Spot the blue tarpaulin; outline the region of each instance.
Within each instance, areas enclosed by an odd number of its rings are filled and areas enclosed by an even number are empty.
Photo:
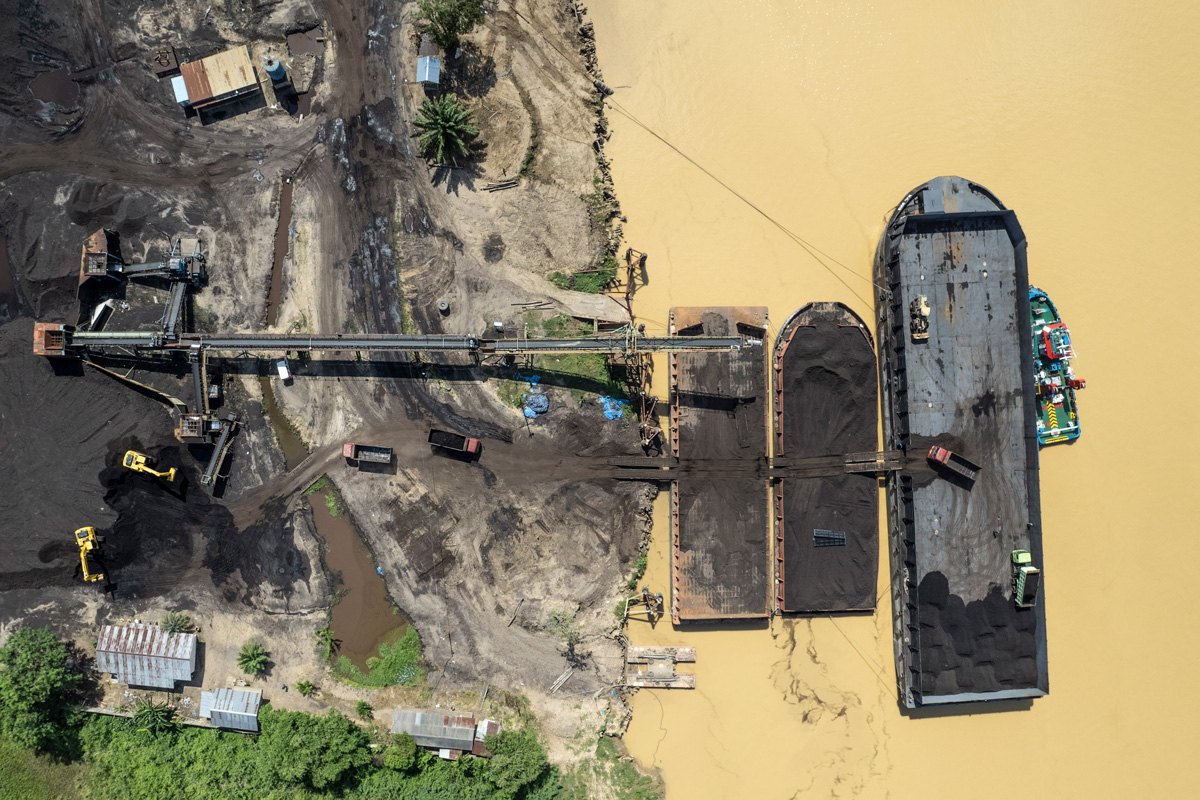
[[[523,396],[523,412],[526,418],[533,418],[545,413],[549,410],[549,397],[539,391],[532,391]]]
[[[622,418],[625,410],[629,405],[628,400],[617,399],[607,396],[601,396],[598,401],[602,406],[604,416],[610,420],[614,420]]]

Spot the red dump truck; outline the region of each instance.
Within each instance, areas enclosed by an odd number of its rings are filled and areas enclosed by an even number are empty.
[[[930,448],[927,458],[933,465],[943,467],[955,473],[972,482],[977,478],[981,468],[964,457],[948,449],[935,445]]]
[[[391,447],[385,447],[348,442],[343,445],[343,456],[350,464],[361,468],[364,463],[373,464],[390,465],[392,461],[393,451]]]
[[[480,453],[481,443],[479,439],[448,431],[436,429],[431,429],[428,438],[428,443],[434,447],[472,457],[476,456]]]

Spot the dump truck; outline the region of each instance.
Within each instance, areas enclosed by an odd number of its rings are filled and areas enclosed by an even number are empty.
[[[1019,549],[1011,552],[1013,600],[1017,608],[1030,608],[1035,604],[1040,582],[1040,569],[1032,565],[1032,556],[1029,551]]]
[[[343,444],[343,455],[348,463],[361,468],[364,463],[373,464],[390,465],[393,457],[393,448],[349,442]]]
[[[948,449],[934,445],[930,449],[926,458],[936,467],[942,467],[959,475],[969,481],[974,482],[982,468],[964,457]]]
[[[163,479],[168,482],[174,481],[176,474],[176,468],[172,467],[162,472],[154,468],[154,459],[147,455],[130,449],[125,454],[122,461],[123,466],[135,472],[139,472]]]
[[[96,571],[92,563],[92,559],[98,556],[103,539],[97,536],[94,527],[88,526],[76,530],[74,534],[79,551],[82,570],[82,577],[85,582],[96,582],[104,580],[105,576],[103,572]]]
[[[433,447],[470,456],[475,456],[479,454],[482,445],[478,438],[470,437],[453,432],[436,429],[431,429],[427,440]]]

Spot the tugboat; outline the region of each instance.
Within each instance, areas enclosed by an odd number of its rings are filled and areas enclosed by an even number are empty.
[[[1029,290],[1038,414],[1036,423],[1038,440],[1041,446],[1070,441],[1078,438],[1081,433],[1075,392],[1086,387],[1086,381],[1076,377],[1070,363],[1074,355],[1069,330],[1062,320],[1055,306],[1044,291],[1031,286]]]

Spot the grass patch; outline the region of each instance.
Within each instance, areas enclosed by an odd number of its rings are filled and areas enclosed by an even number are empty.
[[[541,327],[546,337],[553,338],[581,338],[593,335],[593,329],[588,325],[575,318],[560,314],[546,319],[542,322]]]
[[[602,261],[598,268],[569,274],[557,271],[550,274],[548,278],[557,288],[597,294],[603,292],[616,278],[618,266],[616,256],[609,254]]]
[[[534,360],[535,370],[557,373],[561,375],[578,377],[585,386],[569,387],[576,400],[582,402],[590,395],[603,394],[622,399],[626,396],[624,384],[613,377],[608,367],[605,355],[596,353],[567,354],[539,356]]]
[[[393,644],[380,644],[380,656],[367,659],[368,672],[364,673],[345,656],[338,656],[334,665],[337,676],[347,682],[366,687],[377,688],[394,685],[415,685],[424,680],[425,672],[421,667],[422,653],[420,639],[415,627],[410,625],[404,635]]]
[[[527,390],[528,383],[522,381],[500,378],[497,383],[497,394],[499,398],[505,405],[517,408],[522,407],[522,396]]]
[[[82,764],[61,764],[19,747],[5,739],[0,738],[0,797],[28,800],[67,800],[81,796],[80,786],[85,770]]]
[[[302,495],[303,496],[307,497],[322,491],[328,486],[328,480],[327,476],[322,476],[315,481],[310,486],[303,490]]]
[[[616,800],[659,800],[662,796],[655,780],[640,771],[634,762],[622,759],[619,749],[614,739],[602,735],[597,743],[594,756],[582,762],[574,768],[563,773],[561,780],[562,790],[558,796],[560,800],[587,800],[593,797],[610,797]]]
[[[344,507],[337,492],[330,486],[324,494],[324,501],[327,509],[331,517],[338,517],[344,512]]]

